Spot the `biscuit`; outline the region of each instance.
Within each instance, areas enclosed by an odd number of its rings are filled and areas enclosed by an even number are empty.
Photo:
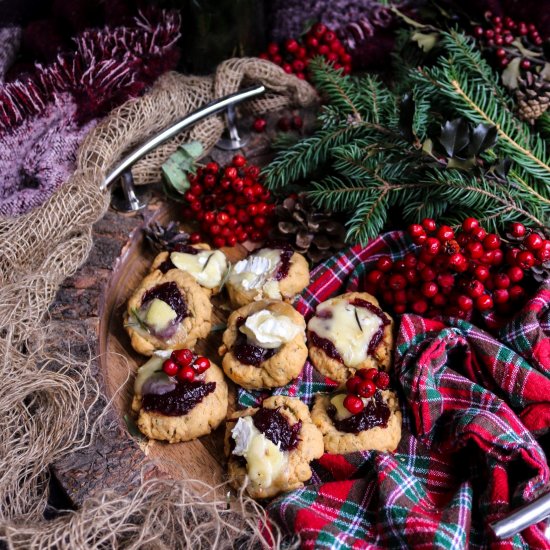
[[[135,395],[132,405],[132,410],[137,411],[138,415],[136,423],[142,433],[151,439],[166,441],[172,443],[188,441],[207,434],[218,427],[227,415],[228,401],[228,388],[221,370],[217,365],[211,363],[211,367],[204,372],[204,383],[215,382],[216,386],[214,391],[206,395],[200,402],[184,415],[180,416],[169,416],[153,411],[145,411],[142,407],[142,395]]]
[[[223,356],[222,367],[226,375],[237,384],[248,389],[272,388],[286,385],[299,375],[306,361],[308,352],[305,342],[305,319],[289,304],[277,301],[261,301],[246,305],[233,312],[229,317],[227,328],[223,336],[223,343],[218,352]],[[241,363],[234,353],[234,346],[240,333],[237,325],[238,319],[244,319],[262,310],[267,310],[291,319],[293,323],[302,329],[293,339],[277,348],[275,354],[263,361],[258,366]]]
[[[212,306],[207,296],[195,280],[188,273],[175,269],[163,274],[157,270],[145,277],[128,302],[124,320],[125,327],[131,339],[131,345],[139,353],[150,357],[155,350],[164,349],[171,349],[190,348],[194,346],[198,338],[204,338],[210,333]],[[165,283],[175,283],[185,304],[187,315],[180,321],[176,325],[175,331],[166,338],[161,337],[136,322],[134,313],[140,310],[144,296],[147,292]]]
[[[383,398],[390,410],[390,415],[386,427],[377,426],[357,433],[351,433],[340,431],[336,428],[327,410],[330,405],[331,396],[318,394],[315,399],[315,403],[311,415],[313,421],[323,435],[324,447],[326,452],[336,454],[343,454],[358,451],[374,450],[391,452],[396,449],[401,438],[402,415],[399,406],[397,396],[388,389],[381,392]]]
[[[255,251],[247,258],[234,265],[226,284],[231,304],[235,307],[240,307],[252,302],[264,299],[277,299],[290,301],[309,284],[309,267],[306,259],[301,254],[284,249],[275,249],[263,248]],[[260,270],[252,287],[246,288],[242,284],[248,285],[240,280],[235,270],[242,262],[251,261],[260,257],[265,265]],[[282,261],[277,262],[270,253],[275,251],[279,252],[281,258],[286,254],[290,254],[289,259],[288,273],[279,280],[275,280]]]
[[[286,452],[288,456],[288,461],[284,472],[268,486],[261,486],[249,480],[245,490],[253,498],[259,499],[270,498],[280,493],[302,487],[305,481],[310,480],[312,473],[309,462],[319,458],[323,455],[323,436],[316,426],[312,423],[308,407],[298,399],[285,396],[273,396],[264,400],[262,407],[272,409],[278,409],[291,426],[301,421],[301,426],[298,433],[299,442],[295,448]],[[254,415],[259,409],[254,407],[232,414],[226,426],[225,447],[225,454],[229,457],[228,466],[228,473],[230,482],[234,488],[239,489],[248,481],[248,465],[243,458],[231,454],[231,432],[235,424],[232,420],[242,417]]]
[[[394,346],[393,327],[393,321],[391,317],[379,309],[379,304],[375,297],[365,292],[350,292],[330,299],[317,306],[316,314],[308,321],[308,341],[309,357],[313,365],[319,372],[343,386],[348,378],[354,375],[357,370],[364,368],[377,368],[385,371],[389,371]],[[387,325],[381,324],[375,332],[378,341],[372,350],[368,350],[370,343],[366,344],[367,349],[356,350],[352,357],[356,360],[351,364],[338,352],[337,347],[342,347],[346,337],[355,345],[361,343],[361,338],[367,329],[360,328],[351,312],[350,317],[336,327],[327,329],[327,334],[330,335],[332,330],[342,330],[342,335],[334,334],[334,340],[329,339],[338,356],[330,356],[328,351],[315,344],[315,335],[312,330],[313,320],[317,317],[316,323],[321,318],[317,314],[327,306],[332,306],[352,302],[358,299],[370,303],[385,317]],[[331,327],[329,317],[326,326]],[[349,326],[345,323],[349,322]]]

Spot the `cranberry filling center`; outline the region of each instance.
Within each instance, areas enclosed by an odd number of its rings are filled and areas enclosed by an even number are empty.
[[[215,390],[216,386],[215,382],[204,383],[199,381],[197,382],[184,382],[178,382],[175,389],[170,392],[161,395],[153,394],[144,394],[142,404],[144,410],[156,412],[168,416],[182,416],[186,414],[204,399],[204,398]]]
[[[261,407],[252,417],[255,427],[268,439],[274,444],[279,446],[281,450],[288,451],[296,448],[300,440],[299,435],[302,423],[300,421],[291,426],[285,416],[279,412],[279,408],[272,409]]]
[[[142,307],[155,298],[163,301],[166,303],[176,312],[177,316],[173,323],[176,324],[189,315],[187,307],[183,297],[176,283],[174,282],[167,282],[154,287],[145,293],[142,300]]]
[[[367,404],[361,412],[343,420],[336,419],[336,409],[332,404],[328,407],[327,412],[337,430],[348,433],[358,433],[378,426],[382,427],[386,427],[390,416],[390,412],[389,408],[383,399],[381,392],[377,391],[371,400]]]
[[[247,318],[239,317],[236,322],[237,330],[237,338],[232,350],[234,355],[240,363],[257,367],[259,367],[261,363],[267,360],[277,353],[277,349],[267,349],[249,343],[247,337],[239,329],[245,322]]]

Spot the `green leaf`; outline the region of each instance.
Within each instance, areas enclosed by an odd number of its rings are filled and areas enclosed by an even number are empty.
[[[192,158],[196,160],[202,156],[204,149],[201,142],[195,140],[181,145],[179,147],[180,150],[184,151]]]
[[[518,81],[520,74],[520,66],[521,58],[517,57],[510,62],[502,73],[502,81],[505,86],[511,90],[514,90],[518,88]]]
[[[480,123],[473,129],[470,142],[469,151],[471,155],[478,156],[483,152],[494,147],[496,145],[498,138],[497,126]]]
[[[432,33],[428,33],[414,32],[411,37],[411,40],[417,43],[420,48],[426,53],[430,51],[437,44],[439,37],[439,33],[434,32]]]
[[[469,124],[462,118],[458,118],[451,121],[446,121],[444,125],[442,125],[439,140],[440,144],[443,146],[449,157],[453,157],[466,148],[469,142]]]

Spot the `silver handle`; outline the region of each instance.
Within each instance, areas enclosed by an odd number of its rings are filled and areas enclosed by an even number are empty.
[[[266,87],[260,84],[221,98],[210,103],[188,115],[173,125],[154,136],[122,160],[118,166],[116,166],[100,185],[100,190],[105,190],[126,170],[134,163],[161,144],[202,119],[219,112],[230,106],[255,96],[259,95],[265,91]]]
[[[497,537],[501,539],[512,537],[528,527],[541,521],[550,515],[550,493],[548,493],[525,505],[514,511],[504,518],[489,525]]]

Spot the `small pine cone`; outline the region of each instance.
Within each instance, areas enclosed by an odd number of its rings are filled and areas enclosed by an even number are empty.
[[[145,240],[155,252],[159,252],[167,250],[173,250],[177,244],[186,244],[189,238],[189,234],[179,230],[178,224],[172,221],[167,226],[163,226],[156,222],[152,223],[150,227],[144,228]]]
[[[516,97],[518,105],[518,114],[519,118],[533,125],[537,119],[547,110],[550,105],[550,83],[542,77],[531,72],[527,72],[524,78],[519,80],[519,87],[516,93]]]
[[[290,243],[296,251],[304,255],[314,264],[328,258],[341,249],[345,244],[345,238],[346,230],[344,224],[337,220],[334,214],[330,212],[317,210],[305,194],[286,198],[275,210],[275,218],[271,238],[276,239],[282,239]]]

